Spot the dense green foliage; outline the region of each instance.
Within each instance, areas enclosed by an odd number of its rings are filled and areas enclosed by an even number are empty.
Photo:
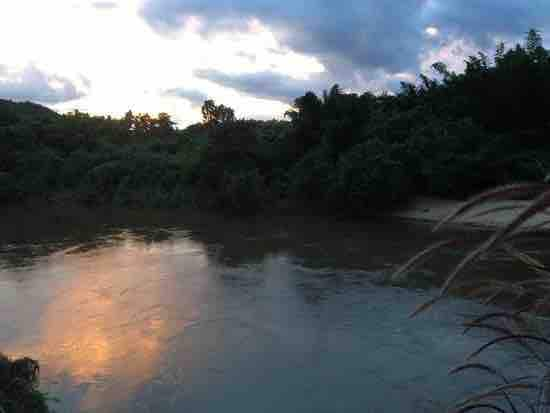
[[[292,109],[285,113],[289,121],[237,120],[232,109],[208,100],[202,107],[203,122],[178,131],[168,115],[128,114],[121,119],[92,116],[78,112],[61,116],[37,105],[0,101],[0,202],[14,202],[38,197],[61,198],[70,197],[90,204],[111,203],[128,206],[174,207],[191,204],[238,213],[252,213],[282,201],[298,203],[321,210],[355,215],[404,202],[415,194],[460,198],[489,187],[514,181],[543,180],[550,165],[550,121],[545,110],[550,106],[550,52],[543,48],[541,36],[532,29],[524,44],[508,50],[499,44],[493,59],[481,53],[468,59],[464,73],[452,73],[441,63],[434,63],[435,79],[421,75],[418,84],[403,84],[399,93],[382,95],[345,93],[336,85],[320,97],[310,92],[296,99]]]
[[[77,112],[66,115],[57,115],[52,112],[50,116],[33,120],[13,118],[0,128],[0,202],[13,202],[35,197],[70,196],[78,200],[92,204],[107,203],[136,206],[158,206],[175,207],[190,199],[190,177],[200,158],[203,145],[199,136],[190,137],[187,133],[176,131],[167,114],[159,114],[158,119],[145,115],[134,116],[130,111],[122,120],[91,116]],[[17,114],[20,104],[0,101],[0,114],[14,107]]]

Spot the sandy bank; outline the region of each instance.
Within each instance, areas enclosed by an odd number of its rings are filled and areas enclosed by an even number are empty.
[[[484,227],[487,228],[496,228],[504,226],[518,215],[531,202],[520,200],[506,201],[498,201],[488,202],[471,210],[469,213],[452,221],[455,224]],[[429,197],[419,197],[405,207],[399,209],[393,212],[392,215],[400,218],[420,220],[436,223],[457,209],[464,201],[447,200]],[[549,221],[544,227],[545,232],[550,229],[550,215],[547,211],[546,213],[540,213],[532,218],[524,224],[524,228],[534,228],[539,229],[544,222]],[[513,207],[516,209],[499,210],[485,215],[478,215],[485,211],[496,208],[506,208]]]

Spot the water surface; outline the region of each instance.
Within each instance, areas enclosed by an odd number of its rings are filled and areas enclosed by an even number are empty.
[[[339,222],[305,217],[258,218],[242,221],[187,212],[169,213],[113,211],[6,210],[0,222],[0,349],[11,355],[28,355],[41,360],[43,387],[61,400],[55,407],[58,412],[340,412],[436,412],[469,389],[483,384],[480,377],[449,378],[447,371],[463,360],[465,355],[483,343],[483,337],[462,336],[458,327],[463,315],[479,312],[480,306],[466,300],[450,300],[420,318],[408,320],[408,314],[431,295],[430,289],[398,288],[379,283],[385,274],[435,237],[424,224],[393,220],[364,223]],[[458,252],[452,250],[436,259],[428,279],[456,261]],[[502,352],[492,356],[507,358],[509,354]]]

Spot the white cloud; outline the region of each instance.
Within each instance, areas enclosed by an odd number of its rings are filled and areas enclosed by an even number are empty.
[[[200,22],[191,18],[187,28],[176,31],[167,37],[160,34],[147,24],[139,14],[140,0],[95,1],[89,0],[57,0],[53,2],[38,2],[34,0],[3,0],[0,18],[0,37],[11,41],[3,43],[0,64],[18,68],[34,67],[47,74],[62,74],[66,87],[57,79],[50,78],[46,83],[59,91],[42,94],[41,99],[54,109],[64,111],[77,109],[94,113],[121,116],[129,109],[139,112],[168,112],[183,125],[201,119],[196,104],[177,94],[168,95],[163,92],[176,89],[192,89],[221,103],[233,106],[237,112],[244,115],[275,116],[282,115],[287,108],[281,103],[255,99],[230,89],[193,77],[193,71],[201,69],[222,69],[230,73],[262,71],[268,70],[285,75],[304,78],[323,71],[324,67],[314,58],[283,48],[272,33],[256,21],[250,20],[248,33],[221,33],[215,36],[203,37],[197,32]],[[35,98],[28,90],[10,86],[10,94],[14,97],[20,92],[20,98]],[[78,90],[86,90],[86,95],[70,93],[69,83],[76,85]],[[60,93],[81,98],[73,100],[62,100]]]
[[[426,51],[420,55],[420,68],[423,74],[433,75],[431,69],[431,65],[437,62],[441,62],[445,63],[450,71],[459,73],[465,69],[465,61],[469,56],[474,55],[480,50],[478,46],[470,40],[460,38],[447,41],[438,47],[436,47]]]
[[[200,119],[197,102],[204,96],[233,107],[241,115],[266,117],[281,116],[293,94],[300,94],[300,86],[326,88],[337,82],[345,89],[361,92],[368,88],[378,91],[398,88],[400,80],[411,81],[418,70],[428,71],[434,61],[444,61],[453,70],[462,71],[464,58],[476,53],[485,38],[514,38],[520,27],[525,32],[527,17],[540,15],[533,6],[521,5],[513,14],[512,0],[489,0],[487,11],[481,6],[472,5],[472,11],[456,0],[408,0],[393,7],[385,7],[378,0],[351,1],[349,7],[328,3],[321,7],[317,0],[285,2],[250,0],[231,1],[191,0],[2,0],[0,19],[0,38],[4,39],[0,63],[10,68],[10,78],[4,77],[4,92],[13,97],[39,99],[60,111],[77,109],[94,113],[121,116],[129,109],[139,112],[168,112],[183,125]],[[477,15],[487,16],[487,27],[474,20]],[[507,16],[493,12],[500,7],[507,11]],[[194,74],[211,74],[202,79]]]
[[[66,102],[81,98],[85,95],[85,91],[76,83],[67,78],[53,74],[49,74],[32,65],[28,65],[21,69],[13,69],[4,65],[0,67],[0,98],[24,101],[33,101],[48,104],[54,104],[62,102]]]
[[[97,9],[106,10],[110,10],[115,8],[119,5],[116,2],[112,1],[96,1],[92,3],[92,6],[96,8]]]

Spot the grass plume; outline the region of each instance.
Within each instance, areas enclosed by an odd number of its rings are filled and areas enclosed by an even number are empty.
[[[484,192],[470,199],[435,225],[434,231],[439,231],[446,224],[466,214],[477,211],[476,217],[490,216],[494,213],[518,210],[517,214],[507,223],[494,231],[482,242],[472,249],[454,266],[445,279],[439,293],[419,306],[413,313],[413,317],[427,310],[456,290],[461,275],[482,258],[489,258],[503,253],[513,261],[520,264],[526,271],[518,274],[518,280],[481,280],[472,282],[467,294],[480,298],[486,304],[491,304],[502,297],[511,297],[516,309],[508,311],[500,310],[488,312],[464,323],[465,334],[474,329],[481,329],[494,336],[468,356],[465,363],[451,370],[450,374],[474,371],[491,375],[501,383],[471,395],[455,405],[450,411],[459,412],[480,411],[550,413],[550,369],[546,358],[550,349],[550,338],[532,322],[541,314],[550,314],[550,268],[538,257],[520,250],[517,245],[516,239],[544,229],[550,221],[546,220],[534,225],[525,224],[535,216],[548,215],[547,210],[550,206],[550,186],[546,184],[515,184],[500,187]],[[497,345],[501,346],[516,345],[526,356],[517,358],[519,362],[529,364],[534,374],[528,377],[508,377],[504,372],[476,359]],[[417,254],[395,271],[394,275],[401,277],[425,262],[445,246],[460,245],[460,240],[435,242]],[[479,209],[491,202],[522,198],[533,197],[525,204],[490,205],[480,213]]]

